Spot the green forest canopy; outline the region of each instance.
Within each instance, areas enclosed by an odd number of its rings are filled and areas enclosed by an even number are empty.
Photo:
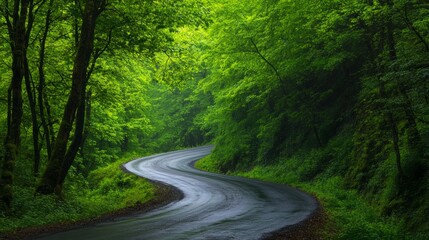
[[[46,0],[1,0],[0,34],[3,40],[0,46],[0,137],[5,140],[0,152],[2,165],[0,188],[1,209],[4,213],[13,210],[20,196],[13,193],[26,189],[44,195],[56,194],[62,197],[64,184],[79,185],[89,181],[91,173],[132,152],[144,154],[210,143],[214,143],[216,147],[208,162],[210,169],[226,173],[249,171],[255,167],[288,166],[298,182],[312,182],[338,178],[345,189],[354,189],[370,203],[377,206],[381,216],[401,216],[408,230],[429,231],[429,225],[425,215],[429,210],[429,168],[429,2],[422,0],[324,0],[314,1],[305,0],[200,1],[196,0],[162,1],[81,0],[71,1]]]

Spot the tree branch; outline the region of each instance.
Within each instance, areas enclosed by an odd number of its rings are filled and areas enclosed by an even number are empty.
[[[109,31],[105,44],[101,49],[95,50],[92,60],[91,65],[87,73],[86,83],[90,78],[90,77],[93,72],[94,71],[97,59],[107,50],[111,42],[113,29],[112,27]]]
[[[285,95],[286,93],[286,89],[285,89],[283,84],[283,80],[280,74],[275,66],[261,53],[255,42],[252,38],[249,38],[250,42],[251,42],[255,49],[255,53],[259,55],[264,62],[270,66],[275,73],[280,83],[281,87],[282,90]]]
[[[406,4],[404,8],[404,15],[403,17],[406,24],[411,31],[414,32],[419,39],[422,44],[424,45],[426,52],[429,52],[429,45],[427,41],[424,38],[414,26],[410,19],[408,15],[408,8],[410,4]]]

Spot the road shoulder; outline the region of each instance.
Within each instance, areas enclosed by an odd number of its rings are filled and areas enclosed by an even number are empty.
[[[30,228],[23,229],[1,235],[0,234],[0,239],[11,240],[19,240],[34,239],[41,236],[75,229],[93,225],[102,222],[115,221],[117,218],[126,216],[142,214],[169,204],[175,201],[178,201],[183,198],[183,193],[174,187],[156,182],[152,182],[156,187],[155,197],[151,200],[147,202],[137,204],[133,206],[122,209],[99,216],[95,218],[73,222],[59,223]]]
[[[317,209],[307,218],[301,222],[297,224],[285,227],[275,232],[268,234],[262,238],[264,240],[320,240],[325,239],[325,232],[328,225],[328,216],[323,207],[319,202]]]

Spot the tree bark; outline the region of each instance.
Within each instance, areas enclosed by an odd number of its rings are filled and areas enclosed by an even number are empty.
[[[36,103],[36,99],[34,98],[34,94],[32,86],[31,81],[30,71],[27,58],[25,58],[25,78],[24,76],[26,89],[30,108],[32,125],[33,148],[33,155],[34,153],[33,159],[34,163],[33,172],[36,177],[39,174],[40,160],[39,131],[37,118]]]
[[[50,0],[47,13],[45,19],[45,24],[42,36],[40,40],[40,46],[38,68],[39,77],[38,90],[38,96],[39,112],[42,126],[44,134],[46,147],[48,156],[48,160],[51,156],[51,134],[53,134],[49,125],[50,119],[48,111],[49,107],[48,100],[45,93],[46,81],[44,69],[45,59],[46,42],[51,22],[52,8],[54,0]],[[45,114],[45,104],[46,106],[47,116]]]
[[[81,144],[79,150],[79,155],[83,158],[85,157],[85,153],[84,148],[86,140],[88,137],[90,133],[91,119],[91,104],[92,92],[90,89],[86,94],[85,101],[86,105],[85,106],[85,113],[84,126]]]
[[[13,185],[13,173],[19,149],[20,141],[20,130],[23,112],[22,107],[22,83],[25,72],[25,62],[27,46],[26,45],[26,23],[28,12],[28,7],[31,1],[29,0],[17,0],[14,2],[14,6],[11,23],[9,15],[5,16],[9,31],[9,36],[11,41],[12,59],[12,76],[10,88],[10,94],[9,98],[7,132],[4,144],[4,152],[2,172],[0,182],[0,209],[5,210],[9,210],[11,206],[13,195],[12,189]]]
[[[39,173],[40,159],[39,134],[39,131],[37,117],[36,105],[37,103],[35,98],[34,85],[31,78],[31,74],[27,56],[24,56],[24,66],[25,72],[24,77],[26,90],[30,108],[32,125],[33,149],[33,173],[36,177]],[[25,46],[27,47],[29,44],[30,36],[33,26],[35,18],[35,14],[34,11],[35,5],[33,1],[29,2],[28,19],[27,27],[25,37]]]
[[[63,162],[61,170],[59,177],[58,182],[59,187],[62,187],[68,172],[76,156],[80,146],[82,145],[83,140],[84,122],[85,124],[86,103],[85,98],[86,92],[86,87],[84,85],[82,95],[82,100],[77,110],[76,117],[76,121],[74,134],[72,142],[69,147],[65,156],[64,162]]]
[[[79,42],[77,52],[74,63],[72,78],[72,86],[64,111],[62,119],[52,151],[52,155],[48,162],[47,166],[37,189],[37,192],[43,194],[61,193],[62,189],[59,180],[61,173],[67,150],[67,145],[75,118],[77,109],[81,103],[82,97],[82,93],[84,90],[84,83],[87,78],[87,70],[90,58],[93,51],[94,40],[96,20],[106,2],[102,0],[87,0],[85,6],[84,14]]]

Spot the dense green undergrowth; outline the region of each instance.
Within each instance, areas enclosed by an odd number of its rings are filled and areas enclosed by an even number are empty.
[[[111,164],[93,171],[89,175],[85,181],[83,177],[74,176],[73,181],[69,181],[66,185],[66,193],[65,200],[60,200],[52,195],[48,196],[34,196],[34,188],[28,186],[31,182],[23,183],[15,186],[15,201],[11,212],[7,215],[0,215],[0,234],[15,231],[20,229],[36,227],[44,225],[70,223],[95,218],[114,211],[148,201],[154,197],[155,187],[147,181],[134,175],[124,173],[120,167],[123,163],[133,158],[126,157],[118,160]]]
[[[429,235],[426,231],[411,231],[409,219],[398,213],[387,216],[384,212],[387,204],[384,196],[379,196],[376,200],[373,195],[370,201],[364,194],[347,186],[347,181],[344,176],[347,171],[347,158],[350,153],[346,139],[340,137],[333,140],[326,148],[298,153],[290,157],[281,157],[274,164],[268,165],[259,164],[250,169],[245,169],[227,172],[228,174],[241,176],[290,185],[299,188],[316,196],[328,214],[328,222],[322,234],[325,239],[428,239]],[[220,172],[221,165],[216,159],[214,154],[197,162],[196,167],[210,172]],[[422,226],[426,220],[416,215],[415,221],[419,221]],[[384,172],[381,167],[376,175]],[[389,165],[389,158],[384,164]],[[385,192],[393,191],[385,188]],[[336,164],[341,161],[345,164]],[[402,201],[399,197],[396,201]]]

